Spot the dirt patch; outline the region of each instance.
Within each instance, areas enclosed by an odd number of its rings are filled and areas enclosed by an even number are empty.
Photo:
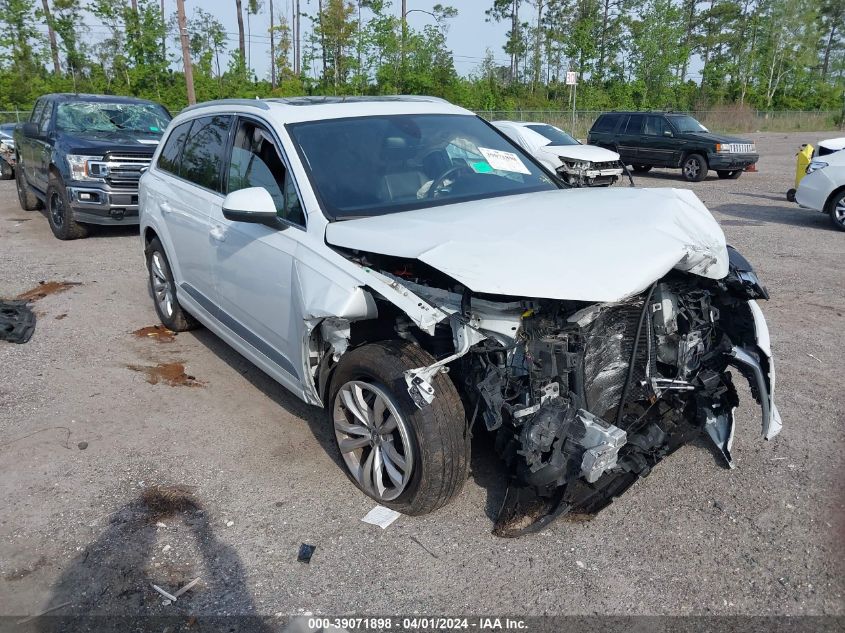
[[[195,499],[191,487],[183,485],[159,486],[149,486],[142,492],[141,499],[146,507],[157,517],[169,516],[175,513],[199,509],[200,505]]]
[[[68,316],[67,313],[63,313],[58,315],[55,317],[55,320],[62,320]]]
[[[39,569],[47,563],[46,558],[42,556],[32,564],[32,566],[28,568],[13,570],[2,577],[8,582],[13,582],[25,578]]]
[[[36,301],[48,296],[65,291],[74,286],[82,285],[80,282],[58,281],[40,281],[39,285],[15,297],[20,300],[32,301]]]
[[[174,340],[177,333],[172,331],[161,325],[154,325],[141,328],[133,332],[134,335],[139,338],[151,338],[161,343],[171,342]]]
[[[134,371],[145,373],[147,382],[154,385],[161,382],[170,386],[203,387],[204,383],[198,380],[193,376],[185,373],[185,368],[183,363],[175,362],[173,363],[161,363],[155,366],[149,366],[127,365],[128,368]]]

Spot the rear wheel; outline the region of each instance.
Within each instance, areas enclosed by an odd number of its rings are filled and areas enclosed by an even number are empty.
[[[20,205],[23,210],[30,211],[41,209],[43,205],[41,201],[35,194],[26,182],[24,172],[19,161],[17,162],[18,167],[15,171],[16,184],[16,188]]]
[[[169,329],[176,332],[182,332],[197,328],[199,324],[179,303],[176,296],[176,286],[170,265],[161,243],[157,237],[151,240],[145,251],[149,276],[150,288],[155,308],[161,322]]]
[[[636,173],[645,173],[651,170],[653,166],[649,165],[633,165],[633,171]]]
[[[845,191],[841,191],[833,196],[828,203],[828,211],[832,224],[839,230],[845,231]]]
[[[704,157],[699,154],[690,154],[684,161],[682,168],[683,175],[686,180],[692,182],[698,182],[703,181],[706,176],[708,168]]]
[[[329,401],[336,442],[348,476],[359,489],[379,503],[409,515],[426,514],[444,506],[459,493],[468,473],[470,440],[462,403],[454,386],[446,374],[438,373],[430,381],[435,393],[434,401],[419,409],[409,397],[404,371],[433,364],[436,360],[420,347],[404,341],[388,341],[364,345],[343,355],[334,373]]]
[[[720,179],[738,179],[742,174],[742,170],[717,170],[717,174]]]
[[[55,237],[61,240],[72,240],[86,237],[88,233],[87,226],[79,223],[73,218],[73,214],[67,198],[66,190],[61,180],[54,176],[50,178],[46,194],[48,218],[50,227]]]

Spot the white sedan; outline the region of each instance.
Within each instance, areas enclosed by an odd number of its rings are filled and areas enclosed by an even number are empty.
[[[558,173],[568,185],[577,187],[586,186],[610,186],[624,173],[619,154],[610,150],[596,146],[583,144],[562,130],[552,125],[544,123],[506,121],[496,121],[492,124],[530,153],[536,159],[552,171]]]
[[[806,176],[801,180],[795,196],[796,201],[800,206],[829,214],[833,225],[840,230],[845,231],[845,151],[839,151],[813,160],[808,167]]]

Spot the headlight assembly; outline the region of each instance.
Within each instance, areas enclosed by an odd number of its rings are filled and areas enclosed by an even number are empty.
[[[77,155],[69,154],[65,156],[70,170],[71,179],[77,181],[92,181],[103,182],[108,173],[108,165],[102,162],[102,156]]]
[[[820,160],[812,160],[806,169],[806,173],[809,174],[813,173],[813,172],[824,168],[828,166],[828,163]]]

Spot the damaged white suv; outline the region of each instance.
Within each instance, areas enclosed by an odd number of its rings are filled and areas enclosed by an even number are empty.
[[[771,440],[782,427],[773,399],[775,377],[766,323],[755,299],[767,297],[749,263],[727,245],[719,225],[691,191],[668,189],[571,190],[490,124],[467,111],[434,98],[307,98],[212,102],[187,109],[172,121],[140,186],[140,222],[155,307],[164,325],[180,331],[202,323],[303,400],[328,409],[342,461],[352,481],[373,500],[412,515],[439,509],[458,493],[468,473],[471,435],[484,427],[491,433],[512,480],[494,532],[507,537],[536,529],[566,511],[597,512],[680,446],[704,432],[730,462],[736,392],[728,368],[733,366],[748,378],[762,410],[762,435]]]

